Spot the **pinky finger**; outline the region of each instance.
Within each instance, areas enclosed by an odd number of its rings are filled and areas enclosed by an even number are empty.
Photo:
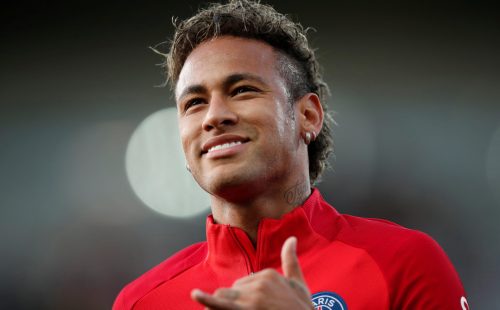
[[[242,308],[228,300],[216,297],[210,294],[204,292],[198,289],[196,289],[191,292],[192,299],[201,304],[212,310],[239,310]]]

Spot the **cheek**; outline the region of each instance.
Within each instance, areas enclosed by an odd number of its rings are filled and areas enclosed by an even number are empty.
[[[282,141],[286,141],[291,140],[295,133],[296,123],[293,117],[293,111],[289,107],[285,107],[277,111],[275,116],[276,120],[277,131]]]
[[[180,140],[183,150],[186,156],[188,154],[189,146],[192,141],[192,139],[190,133],[189,127],[185,126],[182,121],[179,121],[179,134]]]

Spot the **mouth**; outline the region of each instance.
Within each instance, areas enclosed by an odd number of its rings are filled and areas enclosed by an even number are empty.
[[[221,153],[228,150],[239,146],[248,142],[250,139],[234,135],[222,135],[224,136],[215,137],[207,141],[203,146],[201,151],[201,155],[211,154],[216,153]]]
[[[221,145],[217,145],[212,147],[208,149],[207,153],[210,153],[214,151],[221,150],[232,147],[238,145],[242,144],[244,142],[238,141],[233,142],[225,143]]]

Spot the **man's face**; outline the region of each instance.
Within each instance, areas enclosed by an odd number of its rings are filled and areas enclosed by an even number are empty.
[[[282,183],[286,185],[296,181],[293,171],[303,166],[305,161],[303,156],[298,156],[297,151],[299,147],[300,135],[297,129],[296,110],[289,104],[285,82],[276,70],[276,53],[271,46],[259,41],[227,36],[201,43],[188,57],[181,71],[176,88],[176,98],[181,139],[187,162],[196,181],[208,192],[215,195],[241,190],[251,191],[266,188]]]

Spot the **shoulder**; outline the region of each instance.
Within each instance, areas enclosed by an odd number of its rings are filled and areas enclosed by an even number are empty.
[[[342,215],[346,225],[344,225],[339,237],[355,246],[358,245],[369,250],[376,250],[383,243],[385,252],[390,251],[410,250],[436,242],[431,237],[420,231],[407,228],[387,220],[371,218],[365,218],[348,215]]]
[[[461,299],[465,294],[461,281],[446,253],[436,241],[428,235],[422,232],[404,227],[388,221],[377,219],[368,219],[345,215],[344,218],[347,224],[338,236],[342,241],[366,251],[378,265],[385,278],[389,292],[392,306],[398,309],[419,309],[425,305],[441,309],[459,309]]]
[[[176,253],[158,265],[148,271],[135,280],[130,283],[123,288],[116,299],[113,306],[113,310],[120,310],[131,309],[135,303],[149,292],[166,281],[174,278],[178,275],[201,262],[206,257],[207,251],[207,246],[205,241],[192,245]]]
[[[384,260],[389,259],[392,266],[394,263],[393,258],[413,260],[425,259],[431,256],[440,256],[447,259],[445,253],[436,241],[426,233],[416,230],[407,228],[389,221],[380,219],[364,218],[347,215],[343,215],[346,224],[339,234],[339,239],[353,246],[361,248],[368,252],[377,261],[382,264]]]

